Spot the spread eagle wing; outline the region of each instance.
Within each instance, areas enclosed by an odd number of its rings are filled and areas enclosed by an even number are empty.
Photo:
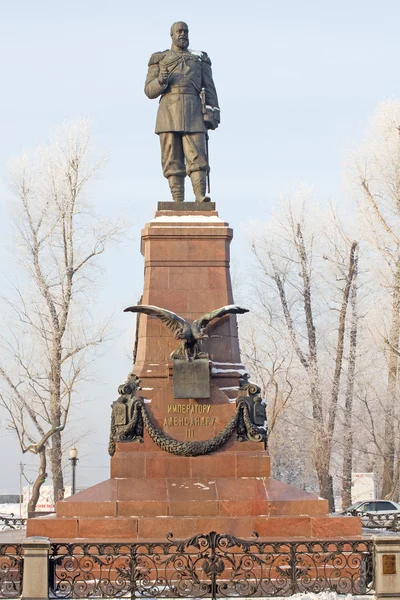
[[[159,318],[173,333],[180,329],[188,323],[184,319],[173,312],[156,306],[148,305],[136,305],[131,307],[124,309],[124,312],[130,312],[143,313],[151,316],[155,316]]]
[[[208,324],[208,323],[217,318],[220,318],[228,314],[243,314],[250,311],[248,309],[242,308],[237,305],[229,305],[222,307],[204,315],[199,319],[198,318],[195,322],[200,329],[204,329]]]

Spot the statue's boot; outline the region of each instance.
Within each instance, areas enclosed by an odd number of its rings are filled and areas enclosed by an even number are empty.
[[[174,202],[184,202],[184,176],[169,176],[168,181],[172,196]]]
[[[206,194],[207,182],[207,175],[205,171],[194,171],[190,175],[191,180],[196,202],[210,202],[211,199],[209,195]]]

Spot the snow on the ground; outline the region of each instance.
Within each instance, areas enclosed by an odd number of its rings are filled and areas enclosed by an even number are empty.
[[[353,600],[353,598],[357,600],[368,599],[375,600],[375,596],[371,595],[360,595],[354,596],[351,594],[344,595],[340,595],[335,592],[331,591],[325,591],[318,594],[312,593],[310,592],[297,594],[290,596],[290,600]],[[286,598],[281,600],[288,600],[288,596]]]
[[[332,591],[325,591],[320,593],[313,593],[309,592],[305,593],[300,593],[289,596],[271,596],[263,598],[264,597],[244,597],[240,600],[271,600],[272,597],[275,600],[376,600],[375,595],[359,595],[353,596],[352,594],[340,595]],[[237,600],[237,598],[231,597],[226,597],[225,600]],[[151,600],[157,600],[155,599],[148,599]]]
[[[10,515],[13,513],[15,517],[19,517],[19,515],[20,505],[15,503],[8,503],[6,504],[0,504],[0,516],[3,515]]]
[[[319,593],[311,593],[311,592],[295,594],[291,596],[273,596],[274,600],[376,600],[375,595],[358,595],[354,596],[351,594],[344,595],[340,595],[335,592],[331,591],[326,591]],[[261,597],[256,597],[256,600],[271,600],[272,596],[264,599]],[[255,599],[250,597],[248,598],[243,598],[243,600],[253,600]],[[227,597],[225,600],[234,600],[236,599]]]

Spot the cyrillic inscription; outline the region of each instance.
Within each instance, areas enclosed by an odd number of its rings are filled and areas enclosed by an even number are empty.
[[[207,426],[214,425],[216,421],[216,417],[212,417],[206,416],[201,417],[197,416],[197,417],[170,416],[164,418],[164,426],[185,426],[189,427],[198,426]]]
[[[194,427],[214,426],[216,422],[216,417],[209,414],[212,406],[208,404],[182,404],[175,403],[167,405],[167,415],[164,419],[163,424],[164,427],[187,427],[186,432],[186,439],[195,439],[195,431]]]

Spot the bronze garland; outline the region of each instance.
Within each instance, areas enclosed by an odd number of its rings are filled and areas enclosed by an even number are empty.
[[[172,454],[183,456],[199,456],[208,454],[217,450],[227,443],[230,438],[237,427],[241,407],[237,407],[235,412],[231,419],[220,433],[210,440],[185,442],[177,440],[155,427],[143,404],[142,413],[143,419],[146,430],[153,441],[163,450]]]
[[[216,451],[228,442],[235,431],[238,441],[250,441],[257,442],[264,441],[265,447],[267,443],[266,414],[265,405],[260,395],[260,388],[256,385],[249,382],[247,374],[241,378],[239,391],[243,394],[236,399],[236,411],[223,429],[212,439],[200,441],[181,441],[171,437],[155,425],[145,404],[145,399],[135,395],[140,389],[140,381],[135,375],[131,374],[127,382],[118,387],[120,396],[112,405],[111,429],[110,434],[109,453],[112,457],[115,452],[117,442],[143,442],[144,428],[150,437],[162,450],[175,455],[191,457],[205,455]]]
[[[125,426],[117,429],[113,419],[112,424],[109,449],[110,456],[114,454],[116,442],[129,440],[143,441],[143,428],[140,427],[141,431],[137,431],[137,426],[142,423],[151,439],[163,450],[172,454],[191,457],[205,455],[214,452],[227,443],[233,434],[238,428],[239,422],[242,426],[243,433],[247,434],[247,439],[251,441],[261,441],[265,440],[266,433],[264,429],[253,424],[250,417],[248,405],[244,398],[238,399],[236,410],[234,414],[223,430],[213,438],[208,440],[188,442],[177,440],[156,427],[152,421],[142,398],[134,398],[132,420]]]

